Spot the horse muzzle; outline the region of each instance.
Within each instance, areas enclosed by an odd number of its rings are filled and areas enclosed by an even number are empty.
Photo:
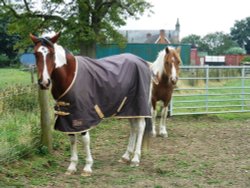
[[[44,90],[49,89],[49,87],[51,83],[50,79],[44,80],[40,79],[38,80],[38,84],[40,88],[40,89]]]
[[[171,79],[171,83],[174,85],[176,85],[178,80],[178,77],[172,77]]]

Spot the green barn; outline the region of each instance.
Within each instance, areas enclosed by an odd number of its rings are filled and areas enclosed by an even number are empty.
[[[156,58],[158,54],[158,52],[162,50],[167,46],[177,47],[181,47],[181,58],[184,66],[185,65],[190,65],[190,57],[191,45],[189,44],[144,44],[134,44],[136,43],[130,44],[130,43],[125,46],[125,48],[119,48],[119,46],[115,44],[99,45],[97,45],[96,54],[96,58],[100,58],[117,54],[126,53],[131,53],[136,55],[150,62],[153,62]]]

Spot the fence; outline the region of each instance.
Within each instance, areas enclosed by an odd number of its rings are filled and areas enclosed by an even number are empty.
[[[207,66],[182,66],[181,69],[180,79],[178,83],[178,87],[175,89],[170,106],[170,115],[206,114],[219,113],[242,112],[250,112],[250,66]]]

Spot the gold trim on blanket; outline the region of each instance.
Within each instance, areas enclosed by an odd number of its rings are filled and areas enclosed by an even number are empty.
[[[100,118],[104,118],[104,115],[101,110],[99,106],[97,105],[94,106],[95,110]]]
[[[87,132],[95,128],[97,126],[95,125],[91,126],[90,128],[83,131],[71,132],[64,132],[62,133],[69,134],[79,134]]]
[[[127,96],[126,98],[125,96],[119,107],[117,110],[117,112],[121,112],[120,111],[124,105],[126,100],[127,100]]]
[[[114,116],[114,118],[128,119],[133,118],[152,118],[152,116]]]
[[[70,85],[61,96],[59,96],[57,100],[58,100],[67,94],[68,92],[72,87],[76,79],[78,71],[78,62],[77,58],[75,58],[76,66],[75,74],[73,79]]]

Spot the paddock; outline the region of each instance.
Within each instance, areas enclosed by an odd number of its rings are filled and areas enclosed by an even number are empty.
[[[57,146],[53,155],[43,156],[28,157],[8,165],[2,165],[0,173],[1,179],[0,183],[1,187],[17,185],[27,187],[57,187],[61,188],[68,187],[87,187],[91,188],[98,187],[112,188],[136,187],[142,188],[147,187],[163,188],[168,187],[221,187],[219,188],[237,187],[246,188],[250,186],[249,181],[250,174],[249,163],[250,154],[249,150],[250,134],[250,113],[242,114],[243,115],[235,114],[228,116],[203,115],[195,116],[175,116],[169,119],[169,129],[170,133],[168,138],[157,137],[152,140],[150,150],[142,155],[144,159],[139,168],[134,168],[117,162],[121,153],[126,145],[127,135],[127,121],[121,120],[105,120],[103,125],[91,131],[92,141],[93,155],[96,161],[94,166],[95,170],[91,177],[81,177],[80,171],[69,177],[64,175],[64,171],[68,164],[64,154],[69,152],[69,145],[64,135],[54,135],[54,144]],[[84,152],[80,152],[79,158],[84,159]],[[113,132],[116,132],[115,136],[110,137]],[[78,166],[83,167],[83,161]]]
[[[23,155],[17,154],[23,158],[16,157],[6,162],[4,158],[8,159],[14,155],[1,155],[1,168],[0,175],[1,178],[0,187],[9,187],[13,186],[26,187],[105,187],[156,187],[160,188],[169,187],[234,187],[246,188],[250,186],[249,180],[250,178],[250,151],[249,147],[250,139],[250,112],[225,113],[204,115],[197,114],[173,115],[168,121],[169,135],[168,139],[159,137],[153,138],[150,146],[150,150],[143,154],[144,160],[139,168],[134,168],[117,162],[123,149],[127,144],[128,129],[127,128],[127,122],[122,120],[105,120],[101,126],[91,131],[92,141],[93,155],[96,161],[92,177],[81,177],[79,172],[70,177],[65,176],[64,173],[69,161],[65,157],[65,153],[69,153],[69,144],[64,135],[53,131],[53,147],[54,151],[52,155],[46,155],[46,149],[39,147],[27,150]],[[33,142],[40,137],[25,140],[24,135],[29,137],[34,130],[39,130],[38,119],[39,121],[38,110],[32,99],[28,105],[19,99],[23,95],[16,94],[14,97],[10,94],[1,96],[1,117],[1,125],[5,125],[10,118],[12,123],[11,130],[12,136],[8,135],[7,127],[0,131],[1,141],[1,154],[3,150],[2,149],[6,144],[10,144],[12,149],[19,148],[23,148],[28,145],[25,141]],[[24,119],[15,118],[16,113],[23,110],[24,114],[28,114],[30,109],[30,104],[35,109],[31,119],[30,115]],[[5,109],[9,106],[4,103],[9,101],[13,102],[10,105],[11,109]],[[221,84],[226,82],[219,82],[217,77],[213,83]],[[80,161],[85,158],[84,153],[80,153]],[[33,93],[35,98],[37,94],[36,89],[28,95]],[[22,89],[19,93],[24,93],[30,91],[26,88],[24,92]],[[189,79],[192,80],[190,84],[196,84],[194,79]],[[18,127],[13,126],[16,122],[20,123]],[[204,83],[197,84],[200,88]],[[114,137],[109,134],[116,132]],[[82,161],[78,167],[83,167]],[[18,108],[14,110],[13,105]],[[245,85],[246,89],[250,85]],[[25,133],[21,132],[25,128]],[[14,144],[10,141],[14,139]],[[79,143],[79,147],[83,146]]]

